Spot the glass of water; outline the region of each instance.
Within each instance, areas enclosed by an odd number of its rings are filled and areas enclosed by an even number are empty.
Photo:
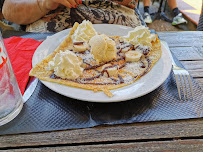
[[[17,82],[7,53],[4,45],[3,40],[1,33],[0,34],[0,126],[5,124],[7,123],[16,117],[20,112],[23,106],[24,101],[23,100],[19,87]]]

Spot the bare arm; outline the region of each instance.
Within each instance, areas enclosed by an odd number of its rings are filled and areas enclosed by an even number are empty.
[[[81,0],[5,0],[2,11],[4,16],[6,20],[13,22],[17,24],[22,24],[24,25],[32,23],[45,15],[51,10],[53,10],[57,8],[58,6],[62,4],[63,5],[70,8],[72,7],[76,7],[78,6],[76,5],[81,3]]]

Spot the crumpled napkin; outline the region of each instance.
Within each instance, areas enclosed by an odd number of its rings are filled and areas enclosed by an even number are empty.
[[[42,42],[43,41],[39,41],[32,39],[28,38],[14,37],[9,37],[11,38],[4,39],[5,48],[6,48],[8,55],[12,65],[20,90],[23,96],[27,84],[29,79],[29,73],[32,67],[32,58],[34,53],[37,48]]]

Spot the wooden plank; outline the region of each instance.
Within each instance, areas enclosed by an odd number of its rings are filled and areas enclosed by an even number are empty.
[[[175,38],[179,37],[180,38],[186,38],[190,39],[195,38],[201,38],[202,40],[203,36],[203,31],[169,31],[167,32],[157,32],[157,33],[160,37],[161,38]]]
[[[196,41],[194,45],[193,43],[193,48],[197,51],[200,56],[203,57],[203,41],[200,45],[199,43],[197,44],[196,45]]]
[[[171,47],[170,48],[170,49],[176,57],[178,60],[202,60],[203,62],[203,50],[202,53],[200,53],[198,47],[173,47],[175,48]]]
[[[203,32],[197,31],[187,31],[181,32],[175,31],[177,32],[157,32],[157,35],[158,33],[160,39],[166,41],[168,43],[169,47],[185,47],[198,46],[202,46],[203,42]]]
[[[6,135],[0,136],[0,147],[16,147],[27,146],[50,145],[65,144],[82,143],[105,142],[117,141],[144,140],[152,139],[169,138],[186,137],[190,137],[203,136],[203,119],[187,119],[189,120],[167,121],[152,122],[142,123],[138,123],[121,125],[117,125],[105,127],[97,127],[85,129],[80,129],[63,131],[51,132],[38,133],[26,134],[10,135]]]
[[[203,69],[198,69],[196,70],[188,70],[188,71],[193,78],[196,78],[203,77]]]
[[[178,37],[172,38],[174,37],[169,38],[171,37],[163,37],[161,38],[160,36],[160,39],[166,41],[168,43],[169,47],[186,47],[197,46],[201,46],[200,41],[200,39],[198,38],[192,38],[191,40],[187,38]],[[201,41],[203,41],[202,38]]]
[[[203,60],[203,32],[197,32],[195,31],[191,32],[158,32],[159,38],[167,42],[170,48],[170,49],[179,60]]]
[[[203,61],[181,61],[181,62],[186,69],[188,70],[192,77],[197,78],[195,77],[199,78],[203,78]]]
[[[84,151],[93,152],[100,151],[98,152],[117,151],[115,152],[131,151],[129,152],[136,151],[142,152],[151,151],[184,151],[188,152],[193,151],[201,151],[203,148],[203,139],[195,140],[196,139],[191,140],[183,140],[167,141],[163,141],[143,142],[126,143],[108,144],[88,145],[74,146],[70,146],[54,147],[34,148],[16,149],[15,151],[14,149],[10,150],[6,150],[5,152],[11,152],[9,151],[16,152],[28,152],[26,151],[32,152],[36,152],[41,151],[50,152],[61,151],[59,152],[75,151],[79,151],[83,152]]]
[[[203,61],[181,61],[181,62],[184,66],[186,69],[191,70],[199,70],[203,69]]]

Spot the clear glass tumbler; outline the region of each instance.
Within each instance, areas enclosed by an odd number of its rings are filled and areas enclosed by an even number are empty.
[[[20,90],[13,71],[8,55],[6,51],[1,33],[0,34],[0,126],[1,126],[7,123],[15,118],[20,112],[23,106],[24,101],[23,100]]]

